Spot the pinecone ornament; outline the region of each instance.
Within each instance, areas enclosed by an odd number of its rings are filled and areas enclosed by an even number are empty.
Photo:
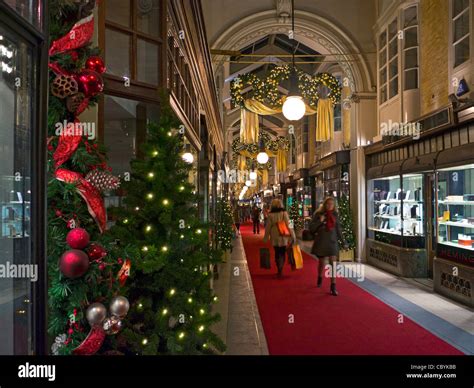
[[[120,182],[119,178],[106,171],[97,170],[93,170],[86,175],[85,179],[100,191],[115,190],[120,186]]]

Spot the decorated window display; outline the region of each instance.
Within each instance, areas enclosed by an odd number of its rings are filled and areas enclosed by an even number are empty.
[[[369,181],[369,238],[379,241],[402,247],[413,248],[423,248],[425,244],[424,238],[425,234],[424,217],[423,190],[423,174],[405,174],[402,178],[398,175],[376,179]]]
[[[474,165],[468,165],[466,166],[456,167],[444,169],[438,171],[437,191],[438,195],[437,234],[437,256],[449,259],[454,259],[458,258],[462,263],[474,263]]]

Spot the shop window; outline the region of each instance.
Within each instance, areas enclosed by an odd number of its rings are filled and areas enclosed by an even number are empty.
[[[425,245],[425,236],[423,184],[423,174],[406,174],[401,180],[399,176],[386,177],[369,180],[368,185],[369,204],[368,209],[368,231],[369,238],[392,245],[401,246],[409,248],[423,248]]]
[[[39,206],[36,202],[36,193],[32,191],[31,179],[32,173],[32,133],[37,130],[35,115],[37,103],[36,90],[36,74],[39,68],[35,58],[35,49],[19,36],[19,30],[7,30],[0,22],[0,120],[2,127],[0,135],[0,266],[10,265],[14,268],[19,265],[28,267],[28,271],[32,276],[36,272],[32,247],[40,237],[34,235],[36,229],[43,227],[34,218],[33,208]],[[35,284],[25,271],[24,276],[18,277],[6,274],[0,280],[0,355],[31,354],[33,350],[33,288]],[[24,2],[15,2],[10,1],[9,5],[20,5]],[[16,79],[22,79],[21,86],[16,85]],[[45,309],[44,305],[35,305],[39,309]]]
[[[470,0],[452,0],[452,40],[454,55],[454,68],[469,60],[470,56]]]
[[[152,0],[145,2],[137,0],[106,1],[105,20],[105,57],[107,65],[107,74],[121,78],[126,77],[133,81],[149,85],[158,85],[159,81],[162,41],[160,32],[162,27],[161,17],[160,0]]]
[[[158,114],[159,107],[157,105],[144,103],[139,101],[107,95],[105,95],[104,102],[104,134],[103,132],[104,143],[108,151],[108,165],[112,168],[112,172],[117,175],[124,177],[130,172],[130,161],[140,156],[140,147],[146,137],[147,131],[147,125],[151,122],[157,122],[159,117]],[[120,206],[121,197],[118,195],[110,195],[106,196],[106,206]]]
[[[12,8],[21,16],[31,24],[35,25],[38,29],[42,29],[42,21],[41,16],[43,12],[43,8],[42,1],[38,0],[4,0],[6,4]]]
[[[467,252],[472,256],[474,248],[474,165],[468,165],[452,168],[439,170],[438,175],[438,205],[437,218],[438,230],[437,232],[439,257],[443,257],[443,252],[457,252],[456,254],[461,255],[459,252]]]

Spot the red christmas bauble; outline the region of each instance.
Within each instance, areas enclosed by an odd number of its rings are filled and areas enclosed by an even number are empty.
[[[67,234],[66,241],[69,246],[74,249],[83,249],[87,247],[89,245],[90,239],[88,232],[84,229],[80,228],[76,228],[74,229],[73,229]]]
[[[90,244],[89,248],[87,251],[87,253],[89,257],[89,259],[93,261],[102,259],[103,258],[107,255],[107,252],[101,245],[93,243],[94,244]]]
[[[67,277],[72,279],[81,277],[86,273],[89,267],[89,258],[83,251],[75,249],[67,251],[61,256],[59,264],[60,271]]]
[[[78,83],[80,91],[83,92],[86,97],[92,97],[102,92],[104,88],[104,83],[102,78],[100,74],[92,70],[85,69],[80,73],[76,76],[76,80]]]
[[[101,74],[105,73],[106,69],[106,67],[102,58],[97,56],[92,56],[87,59],[85,65],[86,69],[94,71],[100,74]]]

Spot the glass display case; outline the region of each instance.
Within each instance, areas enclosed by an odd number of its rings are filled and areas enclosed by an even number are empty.
[[[401,218],[401,181],[400,176],[392,176],[377,179],[373,179],[368,182],[369,207],[368,210],[368,224],[369,238],[379,241],[401,246],[402,225]]]
[[[382,242],[406,248],[425,248],[425,228],[423,194],[423,174],[408,174],[401,177],[399,175],[369,180],[368,187],[369,196],[368,213],[368,230],[369,238]]]
[[[474,164],[446,169],[442,169],[438,171],[437,187],[438,197],[437,228],[437,236],[438,252],[447,247],[451,248],[452,251],[461,250],[466,250],[474,254]]]

